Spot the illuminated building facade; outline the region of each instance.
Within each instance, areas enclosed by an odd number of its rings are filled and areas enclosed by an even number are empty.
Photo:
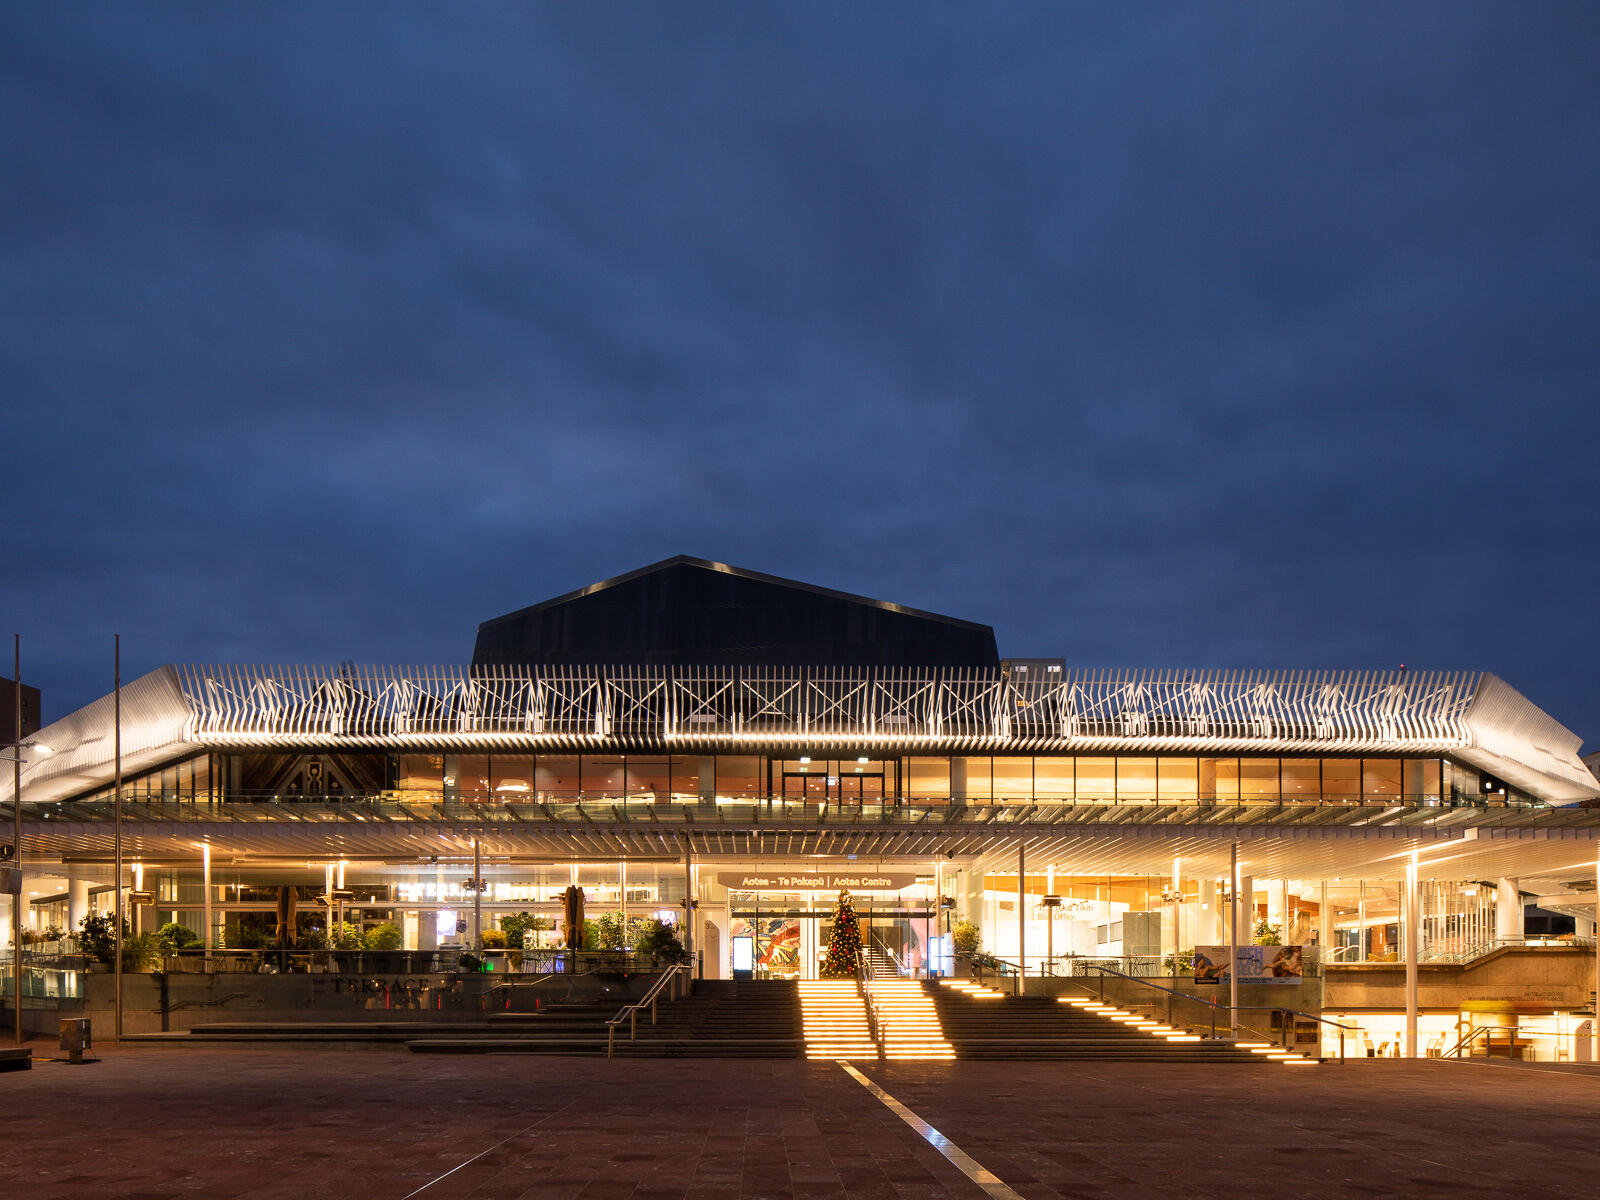
[[[307,896],[346,892],[346,920],[397,926],[407,949],[469,943],[512,912],[559,919],[561,892],[577,882],[595,910],[664,916],[680,927],[707,977],[736,971],[813,978],[839,887],[855,894],[864,940],[890,969],[918,974],[948,968],[953,922],[977,925],[986,952],[1045,980],[1093,959],[1144,975],[1181,974],[1193,948],[1226,943],[1231,895],[1238,895],[1241,942],[1257,934],[1305,948],[1320,1005],[1383,1035],[1398,1014],[1393,974],[1410,957],[1430,976],[1410,988],[1422,1040],[1435,1047],[1456,1036],[1474,972],[1539,949],[1543,999],[1527,1010],[1516,977],[1479,988],[1509,1005],[1533,1053],[1586,1054],[1600,824],[1597,781],[1578,757],[1579,740],[1495,675],[1460,672],[1094,671],[1047,659],[997,659],[988,627],[680,558],[484,624],[472,666],[454,668],[166,666],[122,689],[123,828],[132,888],[152,894],[146,927],[174,919],[231,948],[267,924],[285,884]],[[66,929],[111,901],[113,698],[106,697],[40,731],[23,779],[29,927]],[[1527,909],[1551,921],[1532,936]],[[607,627],[622,652],[604,654]]]

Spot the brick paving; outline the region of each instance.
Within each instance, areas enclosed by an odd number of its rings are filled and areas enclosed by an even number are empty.
[[[528,1056],[422,1057],[399,1051],[102,1048],[103,1061],[78,1068],[39,1060],[31,1072],[0,1074],[7,1136],[0,1143],[0,1177],[6,1197],[162,1200],[169,1197],[356,1198],[459,1200],[470,1197],[629,1200],[972,1198],[984,1193],[867,1091],[832,1064],[771,1060],[614,1061]],[[1451,1064],[1364,1062],[1302,1070],[1263,1066],[977,1062],[866,1066],[867,1074],[1029,1200],[1057,1197],[1284,1197],[1463,1196],[1574,1197],[1600,1194],[1600,1075]]]

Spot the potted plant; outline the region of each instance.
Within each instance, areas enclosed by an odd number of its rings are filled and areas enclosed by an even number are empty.
[[[384,922],[366,932],[366,945],[373,970],[396,971],[404,969],[402,958],[403,935],[401,929],[392,922]]]
[[[80,921],[78,937],[80,952],[89,959],[88,970],[93,973],[102,973],[108,971],[115,961],[116,947],[116,931],[112,917],[107,915],[88,915]],[[124,944],[131,938],[131,930],[125,918],[122,923]]]
[[[160,927],[155,934],[161,956],[167,960],[174,960],[164,964],[170,969],[177,968],[180,952],[200,946],[202,941],[200,935],[190,928],[177,922],[168,922]]]

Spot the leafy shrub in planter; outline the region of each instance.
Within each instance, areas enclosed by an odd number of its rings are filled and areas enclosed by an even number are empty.
[[[954,952],[970,957],[977,956],[981,947],[981,928],[974,923],[963,919],[956,922],[951,931]]]
[[[246,950],[258,950],[271,949],[276,946],[276,940],[270,932],[256,927],[241,927],[233,940],[234,948]]]
[[[508,947],[515,949],[526,948],[528,933],[553,930],[555,924],[550,918],[526,912],[503,915],[499,920],[499,930],[505,934]]]
[[[80,952],[95,961],[109,966],[114,963],[116,933],[113,918],[107,915],[89,915],[80,920],[78,939]],[[124,947],[132,937],[129,923],[125,918],[122,923]]]
[[[621,913],[606,913],[585,924],[593,929],[586,929],[585,948],[611,950],[619,949],[624,946],[626,937],[625,921]]]
[[[162,954],[170,954],[180,950],[201,946],[202,939],[198,933],[186,926],[176,922],[168,922],[157,930],[155,936],[161,945]]]
[[[502,930],[491,929],[482,931],[481,938],[481,948],[486,949],[504,949],[507,945],[507,936]]]
[[[658,919],[651,919],[634,936],[633,947],[637,953],[668,962],[686,962],[688,956],[676,933],[674,927]]]
[[[152,933],[143,933],[123,939],[123,970],[129,972],[158,971],[162,965],[163,945],[157,935]]]
[[[366,933],[366,948],[375,951],[388,951],[399,950],[403,943],[403,933],[393,922],[384,922]]]

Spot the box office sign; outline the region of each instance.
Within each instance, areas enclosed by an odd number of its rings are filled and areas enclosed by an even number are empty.
[[[1303,974],[1303,950],[1301,946],[1242,945],[1237,947],[1234,967],[1239,983],[1273,983],[1292,984],[1300,982]],[[1194,951],[1194,971],[1196,984],[1213,984],[1225,982],[1229,979],[1228,946],[1197,946]]]
[[[836,892],[842,889],[854,891],[898,891],[916,883],[916,874],[909,872],[750,872],[722,871],[717,873],[718,884],[731,890],[744,891],[799,891],[810,890]]]

